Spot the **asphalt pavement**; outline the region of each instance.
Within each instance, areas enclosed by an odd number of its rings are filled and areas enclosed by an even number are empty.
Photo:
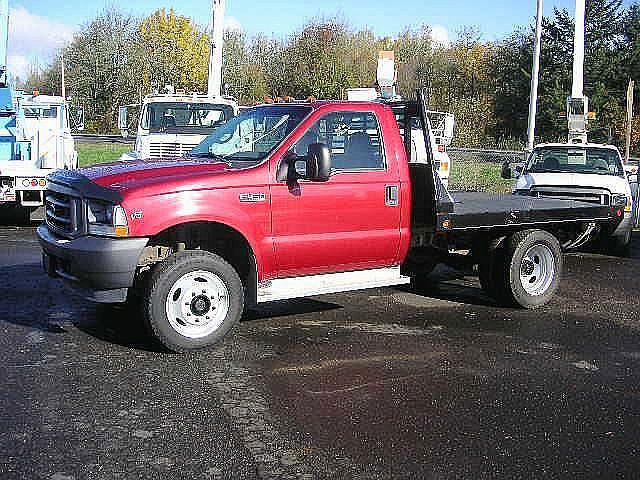
[[[632,258],[622,259],[592,254],[568,254],[563,284],[553,304],[536,312],[497,308],[480,290],[476,280],[448,270],[436,272],[441,283],[416,289],[387,288],[271,304],[249,314],[223,343],[207,351],[183,355],[161,353],[150,344],[134,310],[93,305],[77,298],[43,274],[33,228],[0,228],[0,473],[0,479],[332,479],[637,478],[640,467],[640,241],[636,241]]]

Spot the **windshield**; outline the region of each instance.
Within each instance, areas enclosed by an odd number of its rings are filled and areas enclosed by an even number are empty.
[[[57,118],[57,106],[23,106],[24,116],[27,118]]]
[[[619,155],[615,150],[604,148],[587,148],[570,146],[572,147],[547,147],[534,150],[528,162],[527,169],[529,173],[573,173],[624,176],[623,169]]]
[[[192,150],[189,156],[205,156],[222,158],[229,161],[259,162],[268,156],[301,122],[311,111],[311,107],[299,105],[270,105],[253,108],[245,111],[239,116],[220,126],[199,145]]]
[[[208,134],[217,126],[233,117],[233,109],[230,105],[220,104],[192,103],[151,103],[145,106],[141,121],[141,127],[148,130],[152,133],[197,133]]]

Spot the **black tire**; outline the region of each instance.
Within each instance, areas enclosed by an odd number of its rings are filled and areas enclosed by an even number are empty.
[[[631,252],[631,245],[632,233],[630,230],[626,235],[622,237],[614,236],[607,237],[602,240],[602,247],[603,253],[613,256],[622,257],[629,257]]]
[[[491,297],[500,303],[504,303],[509,300],[504,298],[504,289],[501,287],[504,285],[505,263],[506,258],[504,237],[490,240],[484,251],[478,267],[479,279],[481,287],[487,295]]]
[[[414,288],[421,289],[431,286],[433,282],[430,275],[436,267],[438,263],[436,253],[432,250],[425,247],[420,249],[411,249],[408,253],[407,258],[402,267],[404,273],[411,277],[411,283]]]
[[[244,303],[244,289],[240,278],[234,268],[222,258],[209,252],[192,250],[180,252],[172,255],[156,266],[151,274],[144,290],[143,303],[143,315],[144,321],[152,337],[164,347],[172,352],[185,352],[204,348],[212,345],[224,338],[238,322],[242,315]],[[217,328],[205,336],[197,338],[191,338],[179,332],[171,323],[167,314],[167,298],[175,284],[186,275],[199,271],[203,271],[219,279],[226,288],[229,303],[225,303],[226,315]],[[205,301],[209,303],[210,312],[214,312],[216,306],[203,295]],[[205,314],[198,310],[198,315],[192,310],[194,317],[203,318]],[[186,324],[185,328],[193,328]]]
[[[563,263],[561,246],[555,236],[545,231],[539,230],[528,230],[515,233],[509,238],[506,249],[503,268],[496,272],[494,278],[501,284],[498,284],[499,292],[497,296],[500,301],[508,305],[517,306],[527,309],[534,309],[546,305],[551,299],[557,290],[562,270]],[[527,290],[523,284],[521,276],[521,269],[528,268],[533,262],[525,260],[525,255],[537,246],[542,252],[542,259],[540,254],[533,254],[534,260],[538,256],[538,263],[545,261],[549,263],[548,275],[540,274],[539,278],[533,275],[529,278],[540,280],[544,278],[539,290],[534,293]],[[537,284],[532,281],[527,287],[532,288]]]

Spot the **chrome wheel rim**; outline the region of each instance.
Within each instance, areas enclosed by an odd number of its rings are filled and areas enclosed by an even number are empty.
[[[542,295],[548,290],[552,283],[555,275],[556,269],[554,256],[550,248],[545,245],[537,245],[532,247],[526,252],[521,261],[520,270],[520,280],[524,289],[529,295],[536,296]]]
[[[174,284],[168,294],[165,307],[168,320],[172,328],[179,334],[189,338],[196,339],[205,337],[216,331],[222,324],[227,316],[230,306],[229,291],[223,280],[213,272],[199,270],[182,275]]]

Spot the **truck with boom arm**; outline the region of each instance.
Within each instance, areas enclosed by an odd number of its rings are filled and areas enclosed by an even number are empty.
[[[86,298],[102,303],[139,302],[144,320],[154,338],[170,351],[185,351],[205,347],[222,339],[239,320],[245,308],[261,303],[329,293],[404,284],[431,271],[437,262],[478,267],[482,288],[499,303],[533,309],[548,303],[556,290],[562,274],[562,252],[580,246],[599,231],[621,221],[622,208],[564,200],[460,193],[451,196],[435,174],[430,146],[427,94],[422,90],[418,101],[378,102],[325,101],[268,104],[252,107],[218,128],[188,156],[178,161],[137,161],[101,165],[75,171],[59,171],[48,177],[47,219],[36,231],[43,250],[43,266],[50,276],[60,278]],[[409,163],[414,129],[403,127],[415,121],[421,125],[427,163]]]
[[[585,13],[585,0],[576,0],[576,11],[572,93],[568,98],[566,114],[568,126],[568,143],[551,143],[535,145],[525,162],[512,168],[507,163],[503,167],[502,175],[506,180],[515,177],[514,193],[528,196],[578,200],[608,206],[623,207],[623,220],[613,228],[603,228],[597,238],[600,248],[607,253],[624,256],[629,253],[633,228],[633,199],[629,178],[633,172],[626,172],[619,150],[613,145],[597,144],[588,142],[589,106],[589,99],[584,93]],[[531,145],[533,145],[533,134],[531,134]]]
[[[140,109],[136,125],[137,133],[134,151],[124,154],[120,160],[179,158],[187,154],[218,126],[238,114],[238,103],[231,97],[221,95],[222,87],[222,53],[224,26],[225,0],[212,0],[212,27],[209,65],[208,94],[190,93],[177,89],[172,85],[167,85],[164,92],[150,94],[143,99],[140,105],[121,106],[119,109],[118,126],[123,137],[129,137],[129,108]]]
[[[0,208],[20,209],[25,213],[30,213],[33,219],[43,220],[44,192],[46,188],[46,175],[56,169],[77,169],[78,162],[74,139],[71,134],[70,108],[64,96],[54,96],[24,93],[14,90],[10,82],[6,64],[8,13],[8,0],[0,0],[0,59],[4,62],[0,66],[0,101],[2,105],[0,115],[2,125],[0,135]],[[79,123],[76,127],[80,130],[84,127]],[[81,117],[83,112],[79,110]]]

